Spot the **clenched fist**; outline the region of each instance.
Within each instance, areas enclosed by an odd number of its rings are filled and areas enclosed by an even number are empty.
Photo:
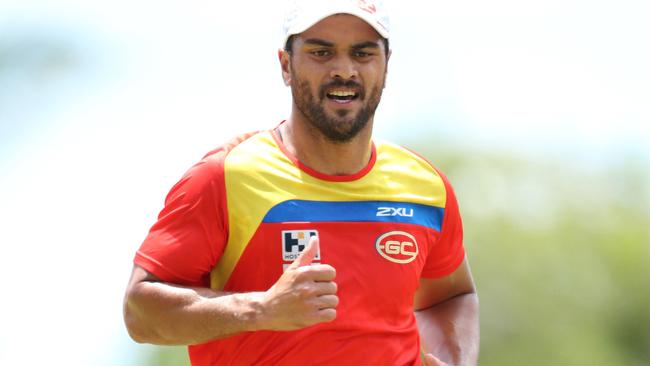
[[[275,330],[292,330],[299,329],[320,323],[333,321],[336,317],[336,306],[338,305],[337,286],[334,280],[336,272],[332,266],[325,264],[311,264],[319,249],[319,237],[313,236],[306,247],[272,287],[263,294],[261,301],[261,316],[266,329]]]

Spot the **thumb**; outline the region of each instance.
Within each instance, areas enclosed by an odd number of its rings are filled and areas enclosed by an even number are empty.
[[[299,267],[304,266],[310,265],[315,257],[319,250],[319,240],[317,236],[312,236],[309,240],[308,244],[305,248],[294,261],[290,264],[289,269],[295,269]]]

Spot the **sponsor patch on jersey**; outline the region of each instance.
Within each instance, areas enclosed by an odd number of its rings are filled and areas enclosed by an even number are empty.
[[[413,208],[397,207],[377,207],[376,217],[389,217],[393,216],[410,217],[414,217],[414,212]]]
[[[315,230],[286,230],[282,232],[282,241],[283,269],[284,270],[294,261],[305,248],[309,242],[309,239],[313,236],[317,236],[318,232]],[[313,263],[320,261],[320,248],[317,252]]]
[[[379,254],[385,259],[392,262],[400,264],[404,264],[412,262],[417,257],[419,249],[415,237],[407,232],[401,231],[391,231],[380,236],[376,242],[376,248]]]

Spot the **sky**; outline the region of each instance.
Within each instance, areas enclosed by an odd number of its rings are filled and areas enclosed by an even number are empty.
[[[134,253],[161,208],[166,192],[185,170],[213,148],[238,133],[273,127],[289,115],[290,95],[282,82],[276,54],[281,42],[282,7],[275,2],[159,1],[76,1],[0,0],[0,247],[0,275],[5,293],[0,308],[0,364],[48,364],[60,359],[69,365],[136,365],[135,355],[146,348],[130,342],[122,323],[121,304]],[[575,0],[535,2],[517,0],[433,2],[402,0],[390,2],[392,51],[387,87],[376,117],[376,137],[408,141],[420,138],[437,145],[496,150],[518,155],[555,158],[595,165],[633,159],[650,161],[650,48],[648,44],[650,5],[644,1],[597,1]]]

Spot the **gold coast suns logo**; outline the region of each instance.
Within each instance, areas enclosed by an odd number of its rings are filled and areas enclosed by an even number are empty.
[[[376,242],[376,249],[381,256],[387,260],[395,263],[404,264],[412,262],[418,256],[418,247],[414,236],[408,233],[401,231],[391,231],[380,236]]]

